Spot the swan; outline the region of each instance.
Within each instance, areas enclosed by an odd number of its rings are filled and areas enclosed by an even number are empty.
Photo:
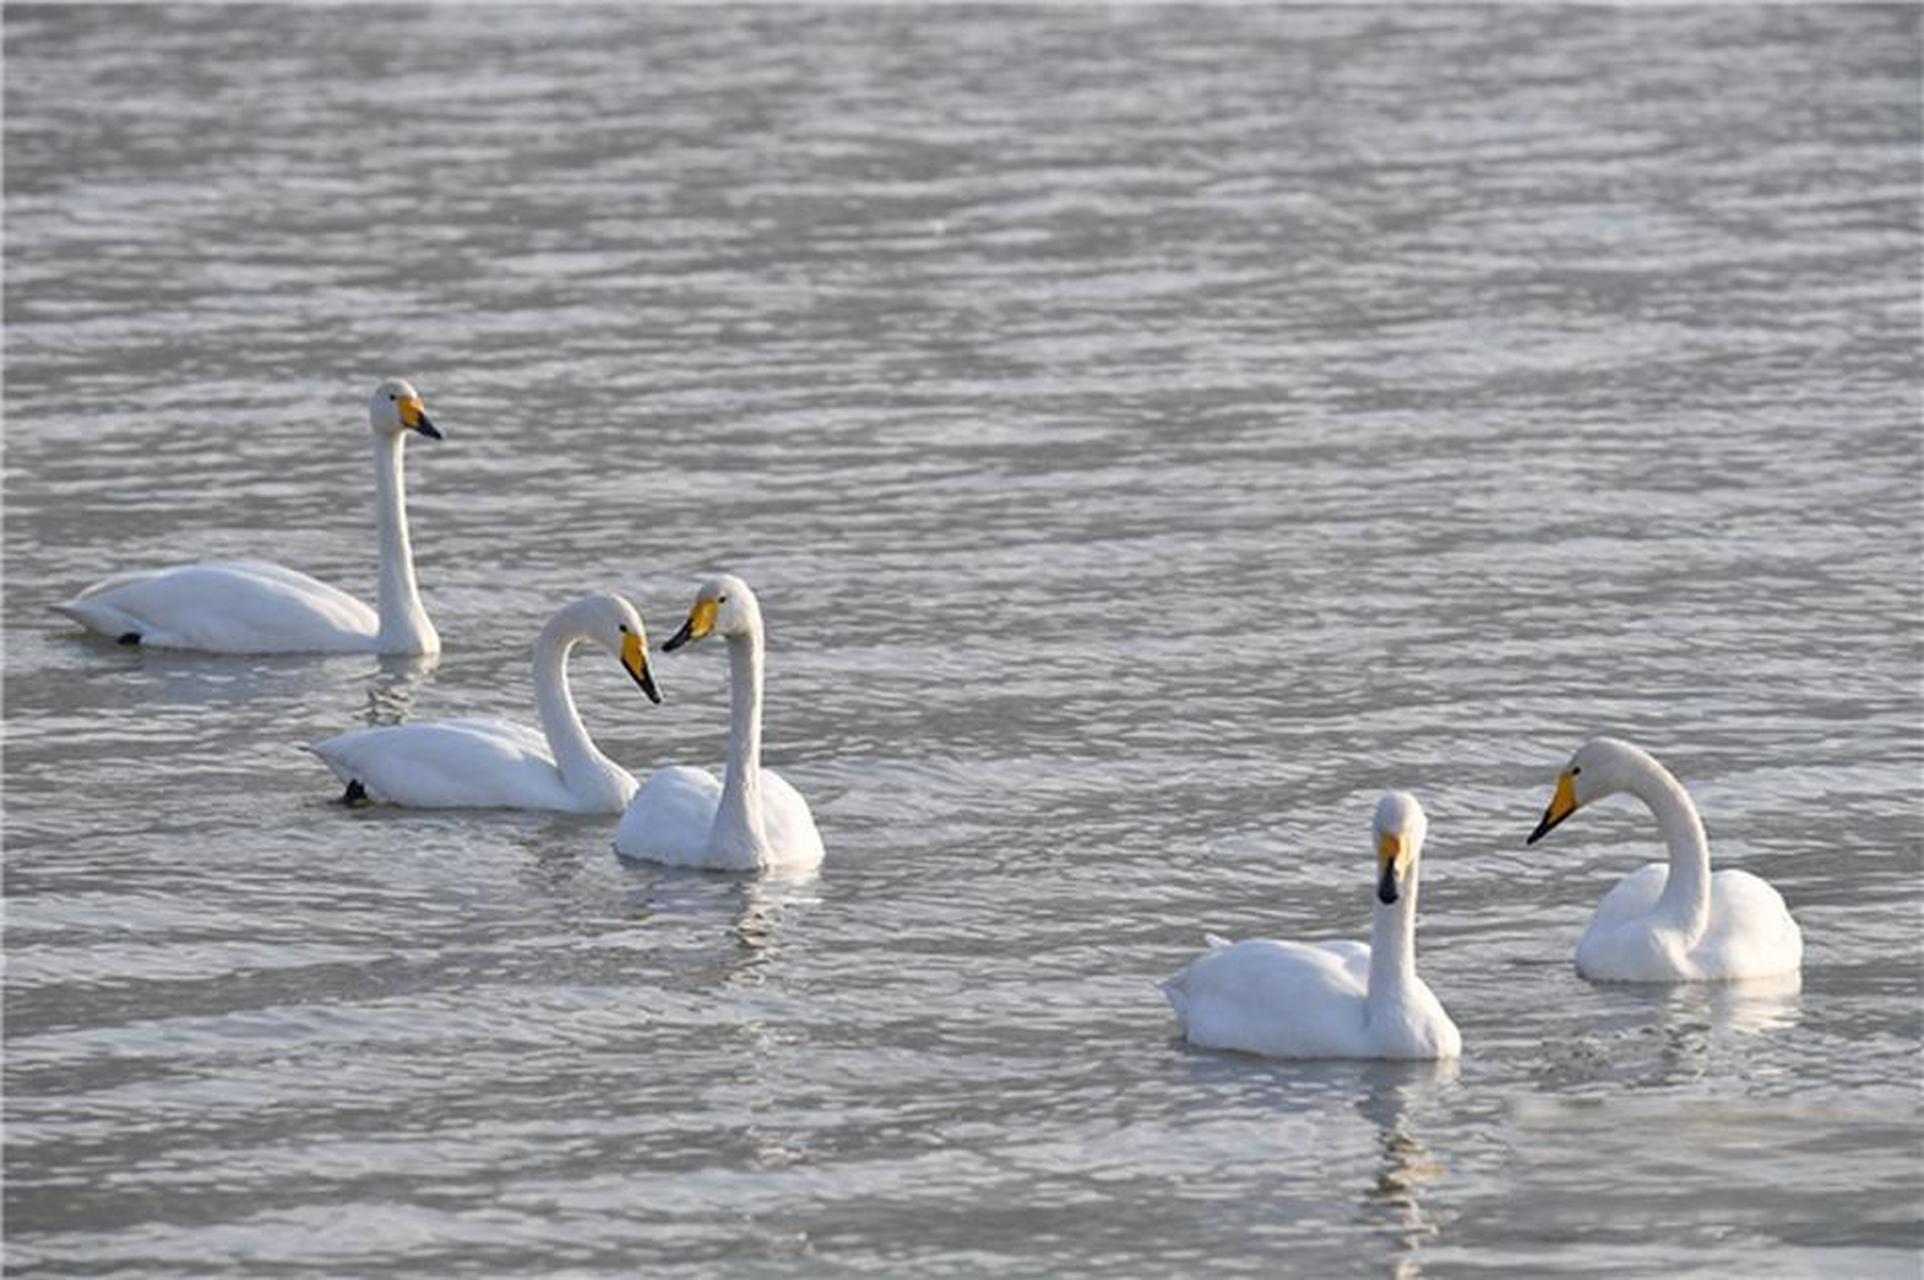
[[[414,388],[402,378],[380,382],[369,401],[380,547],[379,612],[333,586],[277,564],[255,560],[207,562],[114,574],[55,608],[84,627],[127,644],[237,654],[316,652],[437,653],[441,644],[418,595],[406,522],[403,447],[408,432],[442,440]]]
[[[627,600],[612,594],[593,594],[571,602],[553,615],[534,643],[533,673],[541,732],[506,721],[468,719],[367,728],[339,735],[308,746],[346,786],[347,802],[363,799],[422,808],[498,807],[590,813],[620,813],[637,791],[635,778],[596,749],[579,718],[565,674],[569,654],[579,641],[590,640],[611,651],[651,701],[661,700],[647,662],[647,641],[641,617]]]
[[[1749,872],[1730,868],[1712,874],[1705,830],[1686,790],[1656,759],[1630,742],[1598,736],[1581,746],[1562,772],[1540,822],[1525,843],[1534,844],[1585,804],[1626,790],[1643,801],[1657,819],[1668,844],[1668,864],[1651,863],[1621,880],[1603,899],[1578,945],[1575,964],[1580,975],[1593,980],[1631,982],[1684,982],[1736,980],[1797,972],[1801,965],[1802,935],[1779,893],[1768,882]]]
[[[1161,985],[1190,1044],[1289,1058],[1452,1059],[1461,1053],[1461,1033],[1415,968],[1414,946],[1419,860],[1428,820],[1416,798],[1406,792],[1390,791],[1381,798],[1373,818],[1378,874],[1371,943],[1340,941],[1315,944],[1259,940],[1232,943],[1210,936],[1211,949]]]
[[[686,622],[662,647],[669,652],[718,632],[728,641],[731,703],[725,770],[720,783],[706,770],[678,765],[657,770],[623,815],[615,837],[615,850],[623,857],[673,865],[732,870],[770,868],[801,872],[821,864],[824,848],[806,800],[773,770],[760,767],[764,645],[762,620],[756,596],[741,579],[726,574],[702,585]]]

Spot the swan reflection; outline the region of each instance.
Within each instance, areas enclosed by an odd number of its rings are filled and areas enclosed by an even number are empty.
[[[1437,1217],[1424,1205],[1427,1193],[1448,1171],[1445,1161],[1414,1133],[1408,1118],[1425,1093],[1456,1078],[1459,1068],[1455,1059],[1437,1061],[1373,1063],[1364,1069],[1365,1096],[1355,1105],[1358,1112],[1378,1126],[1377,1172],[1363,1199],[1367,1214],[1387,1224],[1397,1253],[1391,1259],[1390,1273],[1399,1279],[1421,1275],[1419,1250],[1441,1230]]]
[[[712,968],[723,985],[736,987],[758,985],[765,965],[781,954],[786,923],[795,912],[819,901],[818,878],[812,871],[793,875],[724,876],[701,870],[619,861],[618,865],[632,884],[625,896],[627,918],[647,924],[720,922],[725,918],[728,946],[713,958]]]
[[[414,697],[441,662],[439,652],[419,655],[385,655],[378,659],[378,670],[368,679],[364,720],[369,727],[404,723],[408,718]]]
[[[1658,1088],[1696,1080],[1718,1071],[1718,1058],[1752,1053],[1746,1042],[1754,1037],[1777,1034],[1795,1025],[1801,1016],[1801,973],[1791,973],[1724,983],[1646,984],[1594,984],[1590,988],[1594,998],[1577,1006],[1568,1034],[1546,1044],[1546,1058],[1538,1072],[1546,1086],[1563,1090],[1606,1081]]]

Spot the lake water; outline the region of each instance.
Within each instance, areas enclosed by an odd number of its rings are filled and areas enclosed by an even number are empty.
[[[1027,1274],[1916,1276],[1924,1241],[1919,356],[1920,11],[1916,8],[8,9],[5,36],[5,1261],[20,1276]],[[789,883],[621,866],[608,818],[349,810],[303,743],[363,723],[475,713],[532,718],[527,646],[552,608],[590,588],[623,590],[664,637],[717,568],[756,584],[770,625],[768,756],[812,801],[830,853],[818,878]],[[387,372],[413,378],[448,438],[409,449],[414,541],[442,660],[192,658],[85,641],[49,607],[112,568],[265,555],[373,595],[364,400]],[[1289,1064],[1185,1049],[1154,983],[1221,934],[1366,937],[1375,796],[1410,787],[1430,810],[1418,962],[1464,1032],[1460,1066]],[[1661,852],[1654,823],[1619,800],[1524,848],[1567,753],[1599,730],[1647,745],[1692,787],[1719,859],[1777,884],[1809,940],[1801,991],[1591,986],[1570,965],[1582,923],[1613,879]],[[660,660],[661,708],[592,649],[574,667],[589,727],[630,768],[721,759],[727,662],[706,647]]]

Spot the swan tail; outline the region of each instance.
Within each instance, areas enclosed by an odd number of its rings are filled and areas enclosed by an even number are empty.
[[[1216,950],[1232,946],[1232,941],[1222,936],[1206,932],[1204,936],[1206,943],[1211,950]]]
[[[114,638],[123,643],[138,643],[145,627],[136,619],[119,609],[105,603],[82,596],[53,606],[56,611],[89,631]]]
[[[1189,999],[1187,989],[1187,981],[1190,975],[1189,967],[1185,968],[1157,984],[1173,1011],[1178,1020],[1186,1023],[1187,1019]]]
[[[340,738],[348,736],[344,734],[317,743],[301,744],[300,749],[320,760],[343,784],[357,784],[356,769],[338,745]]]

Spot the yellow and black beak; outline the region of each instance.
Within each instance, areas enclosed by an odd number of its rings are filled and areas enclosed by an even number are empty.
[[[431,439],[443,439],[443,433],[428,419],[422,399],[417,396],[408,396],[398,402],[398,412],[403,426]]]
[[[1575,812],[1579,805],[1574,793],[1574,773],[1566,770],[1559,778],[1552,798],[1545,810],[1539,824],[1526,840],[1526,844],[1534,844]]]
[[[629,632],[624,636],[620,656],[621,664],[641,689],[655,704],[663,702],[648,665],[645,640],[639,633]]]
[[[673,651],[692,641],[703,639],[713,632],[719,605],[713,600],[698,600],[681,628],[663,644],[664,651]]]
[[[1378,834],[1379,882],[1377,892],[1378,900],[1385,904],[1394,904],[1398,899],[1398,880],[1407,845],[1403,836],[1396,833],[1384,832]]]

